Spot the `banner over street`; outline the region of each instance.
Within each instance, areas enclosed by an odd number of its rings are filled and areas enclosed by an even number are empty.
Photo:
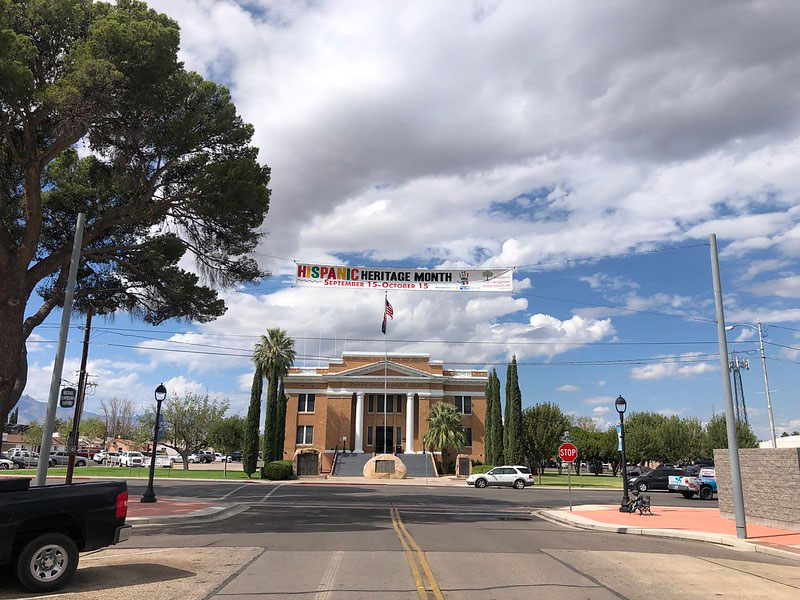
[[[509,268],[446,269],[422,269],[363,267],[298,263],[297,265],[295,285],[306,287],[342,287],[372,289],[396,289],[416,291],[494,292],[504,292],[508,293],[513,291],[513,269]]]

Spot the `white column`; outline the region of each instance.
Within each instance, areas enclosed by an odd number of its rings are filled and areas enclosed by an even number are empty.
[[[405,453],[414,453],[414,448],[413,440],[414,438],[414,393],[412,392],[407,393],[406,412],[406,444]]]
[[[355,425],[354,452],[359,453],[363,453],[363,426],[364,404],[364,392],[357,392],[356,414]]]

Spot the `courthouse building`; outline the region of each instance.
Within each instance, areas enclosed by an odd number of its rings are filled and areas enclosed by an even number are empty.
[[[432,406],[439,401],[453,403],[462,415],[462,424],[465,429],[466,447],[455,451],[480,460],[484,458],[485,390],[488,374],[485,370],[463,370],[446,368],[441,361],[431,360],[429,354],[389,353],[385,359],[383,353],[359,352],[345,352],[340,359],[332,359],[325,367],[292,367],[284,380],[287,403],[284,458],[292,460],[299,453],[315,462],[320,470],[329,472],[336,449],[357,453],[396,453],[401,460],[403,455],[423,452],[422,440],[427,430],[427,420]]]

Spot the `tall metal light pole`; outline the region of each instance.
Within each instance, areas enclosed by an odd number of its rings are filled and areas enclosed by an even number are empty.
[[[619,414],[620,422],[620,442],[621,464],[623,483],[623,494],[622,503],[619,508],[619,512],[628,512],[629,496],[628,491],[627,468],[625,449],[624,424],[624,416],[627,406],[626,401],[620,394],[615,402],[615,408]]]
[[[756,326],[749,324],[738,324],[730,325],[725,327],[725,331],[731,331],[737,327],[747,327],[757,331],[759,340],[759,350],[762,363],[762,370],[764,381],[768,412],[772,448],[775,449],[777,448],[775,427],[771,399],[770,390],[768,380],[766,358],[764,349],[763,338],[762,325],[759,319]]]
[[[712,273],[712,280],[715,304],[719,351],[723,390],[723,400],[725,407],[727,436],[731,477],[731,488],[734,508],[737,537],[743,539],[747,537],[741,476],[736,425],[730,378],[728,370],[728,353],[724,315],[716,235],[710,233],[709,238]]]
[[[162,382],[156,389],[154,394],[157,405],[150,465],[148,483],[146,490],[140,500],[141,503],[155,503],[157,500],[153,487],[154,473],[160,421],[161,405],[167,394],[167,391]]]
[[[42,429],[43,429],[40,453],[41,459],[37,465],[36,486],[42,486],[46,485],[47,472],[49,464],[48,458],[52,445],[52,438],[55,426],[56,411],[64,360],[74,293],[82,245],[83,230],[86,219],[86,214],[82,212],[78,214],[66,288],[65,288],[58,342],[53,367],[47,409]]]

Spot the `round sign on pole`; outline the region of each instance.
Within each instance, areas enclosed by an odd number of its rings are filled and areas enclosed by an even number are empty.
[[[66,387],[61,390],[60,399],[60,406],[63,408],[70,408],[74,407],[76,399],[77,393],[76,389],[71,387]]]
[[[559,457],[563,462],[567,462],[571,463],[577,459],[578,453],[577,449],[575,445],[571,443],[564,443],[559,447],[558,452]]]

